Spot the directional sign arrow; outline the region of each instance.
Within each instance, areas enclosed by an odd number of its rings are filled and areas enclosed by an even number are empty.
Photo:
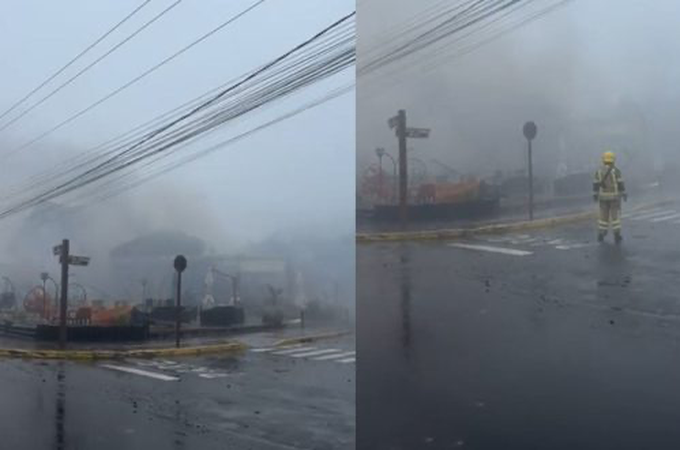
[[[85,266],[89,265],[90,257],[78,256],[69,256],[69,257],[68,261],[70,265],[81,266]]]
[[[409,138],[428,138],[430,133],[430,129],[424,128],[407,128],[406,131],[406,136]]]
[[[53,253],[56,257],[57,256],[61,255],[62,251],[62,245],[58,245],[53,247]]]
[[[396,127],[398,123],[399,117],[397,116],[393,116],[395,117],[391,117],[388,121],[388,124],[391,129]]]

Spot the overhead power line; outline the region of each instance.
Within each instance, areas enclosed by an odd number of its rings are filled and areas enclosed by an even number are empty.
[[[97,202],[102,202],[108,200],[148,182],[160,176],[168,173],[180,167],[188,164],[234,144],[254,134],[326,103],[354,91],[355,84],[351,84],[335,90],[317,99],[256,127],[223,141],[203,149],[191,155],[186,156],[180,160],[176,161],[172,161],[162,166],[150,166],[153,170],[148,171],[141,176],[125,184],[121,184],[103,192],[94,191],[95,196],[82,206],[92,204],[92,201]]]
[[[49,170],[28,179],[23,184],[10,189],[6,189],[4,195],[0,196],[0,200],[10,199],[29,190],[48,185],[60,179],[66,179],[80,170],[85,169],[100,160],[116,154],[120,148],[137,143],[141,139],[147,136],[163,124],[188,112],[212,98],[221,91],[255,73],[264,69],[271,63],[267,63],[246,74],[234,78],[192,100],[122,134],[66,160]],[[296,67],[300,66],[331,51],[333,44],[354,39],[354,23],[345,22],[333,30],[328,39],[313,42],[307,47],[305,52],[295,55],[288,61],[287,66],[281,66],[277,70],[259,78],[260,82],[273,80]],[[232,90],[232,97],[246,88]]]
[[[24,117],[36,108],[44,103],[92,68],[98,64],[117,50],[130,41],[151,25],[160,19],[181,3],[182,0],[176,0],[175,2],[163,10],[110,49],[102,55],[86,66],[32,105],[17,116],[0,127],[1,132]]]
[[[416,38],[410,35],[395,43],[376,58],[369,58],[365,63],[359,62],[358,77],[363,86],[363,97],[370,96],[390,85],[394,87],[404,82],[403,73],[410,71],[417,70],[421,73],[430,71],[446,63],[466,55],[499,38],[547,15],[574,0],[521,0],[517,1],[503,0],[487,0],[483,2],[476,0],[468,0],[455,6],[475,1],[485,9],[477,9],[475,14],[459,15],[458,20],[452,21],[450,16],[453,9],[453,5],[449,12],[443,13],[440,22],[448,21],[448,28],[440,29],[439,35],[431,33],[435,25],[428,25],[426,19],[410,27],[418,30],[419,34],[428,36],[429,42],[422,41],[418,43]],[[405,49],[398,55],[390,54],[398,47]],[[494,13],[488,14],[491,8],[498,9]],[[373,49],[386,46],[378,44]],[[375,87],[368,87],[369,83]],[[487,15],[482,17],[479,13]]]
[[[135,15],[142,9],[152,1],[150,0],[146,0],[101,36],[74,57],[54,73],[48,77],[41,83],[12,105],[6,110],[0,114],[0,120],[2,119],[32,96],[34,94],[62,73],[82,57]]]
[[[0,218],[9,216],[25,209],[85,187],[120,172],[165,155],[171,155],[184,145],[222,125],[335,74],[355,64],[355,32],[353,27],[338,33],[355,16],[352,12],[306,41],[250,74],[237,83],[221,91],[197,107],[142,137],[136,144],[122,148],[114,155],[68,180],[41,190],[37,195],[27,191],[27,198],[14,203],[0,213]],[[317,41],[324,39],[328,47],[321,46],[314,52],[291,63],[289,58],[301,55]]]
[[[230,18],[181,49],[150,68],[144,72],[83,109],[76,113],[34,138],[12,150],[8,155],[12,155],[29,147],[82,116],[135,84],[160,68],[178,57],[223,29],[268,0],[257,0],[248,7]]]

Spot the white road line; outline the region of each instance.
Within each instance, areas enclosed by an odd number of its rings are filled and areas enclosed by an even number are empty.
[[[670,220],[680,218],[680,213],[677,213],[669,215],[660,217],[659,217],[652,219],[651,222],[661,222]]]
[[[341,350],[335,349],[325,349],[323,350],[317,350],[308,352],[291,354],[290,356],[297,358],[300,358],[316,356],[330,353],[334,353],[339,351]]]
[[[485,238],[485,241],[493,243],[500,243],[507,242],[511,239],[510,238],[504,237],[502,238]]]
[[[526,245],[530,244],[539,240],[539,238],[532,238],[528,239],[514,240],[510,241],[510,244],[515,245]]]
[[[273,355],[288,355],[302,351],[310,351],[316,349],[316,347],[301,347],[299,348],[291,349],[270,353]]]
[[[348,351],[350,352],[345,352],[336,354],[323,356],[315,358],[312,358],[316,361],[323,361],[337,359],[342,358],[346,358],[351,356],[355,356],[356,352],[354,351]]]
[[[654,208],[652,209],[641,210],[633,211],[627,211],[622,214],[622,217],[633,217],[651,215],[658,213],[662,213],[667,211],[667,209],[661,208]]]
[[[132,360],[129,362],[132,362],[138,365],[148,367],[154,367],[157,365],[156,362],[152,361],[138,360]]]
[[[256,348],[249,350],[256,353],[262,353],[280,350],[294,349],[298,349],[302,347],[302,344],[292,344],[294,345],[289,345],[278,347],[260,348]]]
[[[630,217],[631,220],[646,220],[651,219],[662,216],[667,215],[678,212],[674,210],[664,210],[666,211],[662,211],[650,214],[642,215],[635,215]]]
[[[575,249],[584,248],[597,245],[598,244],[588,243],[573,243],[575,244],[561,245],[555,246],[556,249],[561,250],[568,250]]]
[[[497,253],[516,256],[525,256],[532,255],[534,252],[521,250],[498,247],[457,243],[452,243],[447,246],[454,247],[464,249]]]
[[[348,358],[337,361],[337,362],[346,364],[350,363],[354,363],[356,361],[355,357],[351,357],[353,358]]]
[[[163,374],[130,367],[112,365],[108,364],[104,364],[100,366],[109,369],[147,377],[164,381],[178,381],[180,378]]]
[[[209,379],[221,378],[228,377],[229,375],[225,373],[200,373],[198,376],[202,378]]]

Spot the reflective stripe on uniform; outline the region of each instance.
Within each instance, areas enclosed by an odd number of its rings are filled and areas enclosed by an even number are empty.
[[[602,167],[596,171],[595,178],[595,182],[599,184],[599,196],[601,200],[614,200],[619,198],[619,181],[622,181],[622,177],[616,167],[612,167],[611,170],[607,167]],[[609,190],[605,190],[605,181],[604,176],[609,170],[610,174],[607,178],[610,182]]]

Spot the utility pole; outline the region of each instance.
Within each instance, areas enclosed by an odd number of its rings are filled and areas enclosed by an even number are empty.
[[[70,243],[68,239],[63,239],[61,246],[61,253],[60,257],[61,269],[61,296],[60,301],[59,332],[59,346],[62,350],[65,348],[67,339],[67,316],[68,282],[69,261]]]

